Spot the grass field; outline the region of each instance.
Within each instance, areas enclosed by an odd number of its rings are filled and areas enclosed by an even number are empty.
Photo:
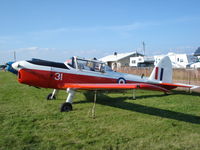
[[[147,91],[137,91],[137,100],[131,100],[132,92],[123,93],[109,93],[103,96],[97,96],[96,115],[95,120],[87,115],[93,105],[92,100],[88,101],[81,92],[76,93],[72,112],[62,113],[59,111],[60,104],[64,102],[67,94],[63,91],[60,92],[57,100],[53,101],[47,101],[45,96],[53,90],[47,89],[39,89],[18,83],[15,76],[10,73],[0,72],[0,150],[33,149],[65,149],[69,150],[78,149],[106,149],[110,150],[115,149],[149,149],[190,149],[194,150],[200,149],[200,95],[196,93],[191,94],[183,92],[174,92],[174,94],[165,96],[163,93]]]

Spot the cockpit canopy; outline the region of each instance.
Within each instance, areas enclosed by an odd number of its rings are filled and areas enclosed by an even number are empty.
[[[96,60],[98,59],[93,59],[89,60],[89,59],[80,58],[73,56],[75,57],[73,57],[65,62],[65,64],[73,68],[81,70],[86,70],[90,71],[101,72],[103,73],[107,71],[112,71],[112,69],[103,62]]]

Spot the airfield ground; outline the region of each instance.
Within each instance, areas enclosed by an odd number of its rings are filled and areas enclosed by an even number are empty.
[[[15,76],[10,73],[0,72],[0,150],[32,149],[87,149],[136,149],[168,149],[190,149],[194,150],[200,149],[200,94],[196,93],[174,92],[174,94],[165,96],[163,93],[147,91],[137,91],[137,100],[131,100],[132,92],[130,91],[124,94],[120,93],[109,93],[104,96],[97,96],[96,115],[95,120],[88,116],[88,112],[93,106],[92,100],[88,102],[81,92],[76,94],[74,104],[74,111],[66,113],[60,113],[59,108],[60,104],[64,102],[67,95],[63,90],[55,101],[48,101],[44,98],[53,90],[47,89],[39,89],[18,83]]]

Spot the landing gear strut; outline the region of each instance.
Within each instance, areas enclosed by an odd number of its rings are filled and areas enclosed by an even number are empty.
[[[62,104],[60,110],[61,112],[65,112],[72,111],[73,110],[72,106],[73,100],[75,94],[75,90],[73,89],[68,88],[67,90],[68,96],[65,103]]]
[[[51,93],[47,96],[47,100],[55,100],[56,98],[57,93],[58,95],[58,90],[54,89],[52,93]]]

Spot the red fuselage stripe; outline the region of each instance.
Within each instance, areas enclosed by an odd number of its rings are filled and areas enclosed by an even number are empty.
[[[77,74],[67,73],[59,72],[61,73],[56,72],[40,70],[28,69],[21,69],[19,72],[18,82],[22,83],[37,87],[49,88],[60,89],[66,89],[65,84],[72,83],[93,84],[114,83],[118,84],[117,80],[119,79],[110,77],[111,78],[94,76],[87,75],[83,75]],[[177,87],[175,87],[170,85],[154,84],[156,85],[165,88],[169,90],[175,88]],[[127,80],[126,83],[144,83],[131,80]]]

